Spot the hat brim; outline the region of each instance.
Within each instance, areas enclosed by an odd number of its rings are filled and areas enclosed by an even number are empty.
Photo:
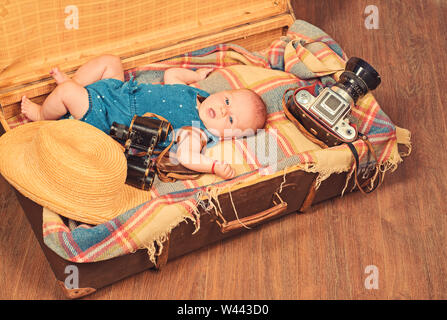
[[[49,209],[65,217],[84,223],[97,225],[110,220],[125,212],[151,200],[151,192],[138,189],[125,184],[117,195],[113,206],[99,209],[93,209],[87,204],[83,205],[76,201],[71,202],[58,196],[57,188],[51,181],[47,181],[40,173],[37,167],[30,163],[26,163],[26,154],[33,142],[33,138],[39,129],[51,121],[39,121],[25,124],[6,132],[0,139],[0,172],[7,181],[22,194],[40,205]]]

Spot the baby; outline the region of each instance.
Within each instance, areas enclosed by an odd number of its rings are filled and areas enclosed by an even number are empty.
[[[216,140],[249,135],[264,127],[267,115],[265,104],[256,93],[248,89],[229,90],[209,95],[207,92],[187,85],[206,78],[213,69],[203,68],[196,71],[180,68],[167,69],[164,75],[164,85],[138,84],[132,80],[125,82],[123,68],[120,58],[112,55],[103,55],[92,60],[81,66],[71,78],[56,68],[52,69],[50,73],[58,85],[40,106],[24,96],[21,103],[22,113],[32,121],[59,119],[70,114],[75,118],[95,126],[108,134],[113,121],[129,126],[134,115],[142,115],[149,112],[162,116],[170,122],[177,133],[177,159],[182,165],[197,172],[214,173],[224,179],[234,178],[235,172],[231,165],[213,160],[203,155],[201,151],[206,144]]]

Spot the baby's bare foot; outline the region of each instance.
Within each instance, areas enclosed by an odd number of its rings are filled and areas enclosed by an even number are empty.
[[[24,115],[30,120],[32,121],[36,121],[43,120],[42,111],[42,107],[28,99],[26,96],[22,96],[21,106],[21,110]]]
[[[65,73],[61,71],[56,67],[52,69],[51,68],[50,74],[55,80],[57,84],[60,84],[68,80],[70,80],[70,76],[69,78]]]

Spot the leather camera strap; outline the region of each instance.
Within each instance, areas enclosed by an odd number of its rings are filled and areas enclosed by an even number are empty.
[[[366,135],[359,133],[358,134],[367,146],[369,151],[373,156],[375,160],[376,166],[375,164],[376,170],[374,175],[367,180],[361,185],[358,180],[359,156],[357,151],[353,144],[354,143],[346,143],[354,157],[354,175],[355,183],[358,188],[363,194],[367,194],[372,192],[378,187],[382,184],[384,176],[379,172],[381,172],[379,167],[378,159],[371,143]],[[373,179],[377,178],[378,175],[380,175],[378,182],[373,186],[366,190],[366,185]]]

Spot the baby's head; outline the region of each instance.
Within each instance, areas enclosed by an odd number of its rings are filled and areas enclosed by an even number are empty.
[[[199,116],[206,127],[211,133],[222,138],[248,136],[256,133],[256,129],[262,129],[265,125],[267,114],[266,107],[260,96],[250,89],[237,89],[220,92],[213,94],[206,98],[199,106]]]

